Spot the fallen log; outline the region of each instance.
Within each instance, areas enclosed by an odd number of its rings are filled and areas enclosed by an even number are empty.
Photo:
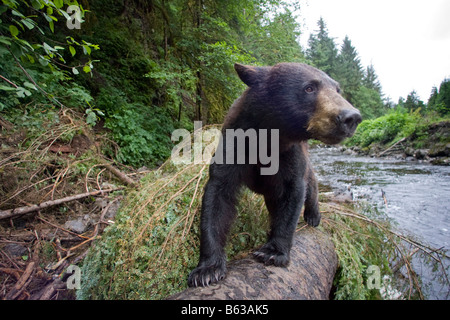
[[[182,292],[169,297],[169,300],[296,300],[328,300],[337,266],[337,256],[331,239],[323,232],[317,229],[307,227],[296,233],[290,256],[290,266],[283,268],[263,265],[250,257],[230,262],[227,267],[228,271],[225,279],[217,284],[207,287],[189,288]]]

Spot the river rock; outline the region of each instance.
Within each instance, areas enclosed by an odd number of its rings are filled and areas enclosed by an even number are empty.
[[[429,150],[425,149],[420,149],[415,151],[414,155],[416,159],[421,160],[426,159],[428,156]]]
[[[353,202],[353,194],[351,191],[347,190],[348,191],[338,191],[334,193],[334,199],[336,202],[345,203],[349,203]]]
[[[121,203],[121,201],[115,201],[110,207],[106,213],[105,218],[108,219],[114,219],[119,210]]]
[[[415,152],[415,150],[411,147],[406,147],[404,151],[404,152],[407,157],[411,157],[414,156]]]
[[[429,156],[434,157],[450,157],[450,143],[446,143],[448,144],[437,144],[430,149]]]
[[[449,166],[450,164],[450,157],[439,157],[431,160],[431,163],[434,165],[442,165]]]
[[[28,253],[28,249],[26,247],[19,244],[13,243],[8,243],[10,244],[5,245],[3,249],[8,252],[11,256],[16,257],[18,257],[26,255]]]
[[[362,151],[360,147],[356,146],[355,146],[351,148],[354,152],[358,153],[358,154],[362,152],[360,151]]]
[[[348,156],[355,155],[356,155],[356,152],[350,149],[345,149],[347,150],[343,151],[344,156],[345,155],[350,155]]]
[[[70,220],[65,223],[65,228],[66,228],[71,231],[76,233],[81,234],[87,231],[87,230],[91,224],[91,219],[88,214],[87,214],[82,217],[81,217],[76,220]]]

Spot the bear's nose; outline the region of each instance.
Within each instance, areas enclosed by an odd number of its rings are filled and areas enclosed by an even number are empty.
[[[347,110],[340,111],[342,112],[337,116],[337,120],[340,125],[345,132],[349,134],[353,134],[356,129],[357,126],[362,122],[362,118],[360,113],[357,109],[351,110],[347,109]]]

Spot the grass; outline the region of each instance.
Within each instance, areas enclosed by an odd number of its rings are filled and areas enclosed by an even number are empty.
[[[82,288],[77,293],[78,299],[163,299],[186,288],[188,274],[197,264],[199,252],[199,227],[200,209],[204,186],[208,178],[208,165],[196,164],[177,166],[169,161],[142,179],[139,188],[131,191],[124,201],[113,225],[109,227],[88,254],[82,266]],[[390,298],[378,289],[370,289],[367,285],[370,275],[369,266],[377,266],[382,275],[391,279],[403,299],[423,298],[420,287],[420,282],[410,263],[414,250],[421,250],[438,259],[440,252],[435,252],[393,231],[388,221],[379,216],[368,206],[342,205],[322,197],[320,205],[323,218],[320,228],[328,232],[334,243],[339,260],[339,267],[335,279],[334,299],[377,299]],[[238,209],[238,218],[231,233],[227,251],[229,259],[239,257],[264,243],[268,227],[267,211],[262,197],[244,190]],[[398,271],[402,271],[402,277],[397,277]]]
[[[352,138],[346,140],[345,145],[350,146],[357,146],[365,150],[369,150],[372,146],[377,145],[383,147],[389,147],[403,139],[407,139],[409,145],[417,149],[424,148],[432,148],[436,143],[444,145],[449,142],[448,137],[445,133],[439,132],[430,133],[430,129],[432,125],[450,121],[448,117],[441,117],[434,113],[430,113],[424,116],[420,114],[420,109],[413,111],[408,111],[402,107],[397,107],[381,117],[364,121],[359,125],[355,134]]]

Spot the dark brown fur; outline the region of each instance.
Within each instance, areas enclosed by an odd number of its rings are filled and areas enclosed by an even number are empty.
[[[254,252],[254,257],[261,262],[278,266],[286,266],[289,262],[289,254],[296,225],[303,205],[305,221],[312,226],[317,226],[320,221],[317,183],[309,160],[307,139],[314,138],[330,144],[335,144],[352,135],[361,120],[360,113],[339,94],[339,86],[336,82],[321,71],[305,64],[282,63],[272,67],[253,67],[236,64],[235,68],[241,80],[250,87],[236,100],[225,119],[220,147],[224,154],[235,151],[227,147],[227,129],[259,129],[279,130],[279,170],[273,175],[261,175],[262,163],[251,164],[247,161],[243,164],[212,163],[210,167],[210,178],[206,186],[202,204],[200,258],[198,266],[189,274],[188,285],[193,286],[204,286],[218,281],[224,277],[226,272],[226,260],[224,248],[229,230],[236,214],[236,203],[240,188],[246,186],[252,190],[263,195],[270,215],[271,227],[267,243]],[[248,160],[249,147],[245,148],[245,159]]]

